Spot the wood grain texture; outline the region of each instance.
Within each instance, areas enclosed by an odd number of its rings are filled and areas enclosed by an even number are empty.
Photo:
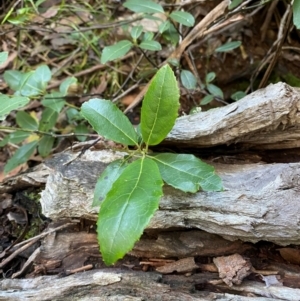
[[[175,144],[179,146],[185,146],[201,148],[225,144],[241,144],[248,147],[254,147],[260,149],[278,149],[300,147],[300,92],[284,83],[279,83],[270,85],[264,89],[258,90],[238,101],[227,106],[178,118],[174,127],[164,142],[166,144]]]
[[[193,194],[184,193],[169,186],[164,188],[164,195],[161,200],[159,209],[154,216],[147,229],[165,230],[171,228],[193,228],[220,235],[226,239],[253,242],[264,240],[276,243],[280,245],[299,244],[300,240],[299,234],[300,228],[300,198],[299,194],[300,172],[300,163],[291,163],[287,164],[246,164],[240,165],[214,164],[217,172],[223,180],[224,192],[200,192]],[[81,158],[68,165],[63,165],[64,161],[68,161],[75,155],[66,153],[62,154],[55,159],[59,164],[55,167],[53,166],[47,181],[46,188],[42,193],[41,202],[44,215],[54,220],[69,218],[84,218],[96,220],[98,208],[92,208],[93,190],[98,174],[105,168],[106,164],[96,159],[96,153],[100,158],[101,151],[89,151]],[[109,158],[109,152],[105,150],[105,158]],[[117,154],[111,153],[113,159]]]

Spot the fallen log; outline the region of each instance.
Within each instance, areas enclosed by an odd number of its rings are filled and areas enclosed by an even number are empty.
[[[299,171],[300,163],[285,163],[265,164],[261,162],[254,164],[221,164],[211,160],[223,182],[224,190],[220,192],[199,192],[195,194],[187,194],[166,185],[159,207],[141,239],[129,254],[135,258],[175,259],[208,256],[212,257],[229,254],[246,252],[251,246],[248,242],[255,243],[263,240],[283,246],[300,243],[299,232],[299,218],[300,214],[299,189],[300,178]],[[90,260],[94,257],[93,267],[103,268],[103,263],[99,254],[94,225],[99,208],[92,208],[93,192],[97,177],[112,160],[122,157],[124,153],[107,150],[88,150],[78,159],[78,153],[67,152],[59,154],[46,162],[37,177],[33,174],[22,179],[18,178],[9,182],[9,189],[2,185],[0,191],[5,192],[11,191],[16,183],[22,183],[23,187],[45,182],[47,176],[46,186],[41,195],[42,213],[58,224],[73,222],[76,226],[63,232],[51,231],[29,261],[36,266],[36,275],[54,273],[67,275],[89,266]],[[233,285],[230,292],[218,285],[217,289],[220,293],[195,291],[197,285],[201,286],[218,277],[216,273],[199,274],[189,275],[190,286],[186,287],[186,275],[160,275],[153,273],[145,273],[145,285],[141,283],[141,273],[114,269],[101,271],[101,277],[96,275],[100,271],[90,271],[62,278],[56,276],[38,277],[34,279],[10,280],[1,281],[0,300],[85,300],[101,296],[102,300],[160,300],[210,300],[215,297],[224,300],[256,300],[250,297],[234,296],[234,291],[240,294],[256,294],[260,300],[298,300],[299,290],[282,287],[271,287],[267,289],[264,284],[253,282],[244,283],[240,286]],[[227,144],[234,144],[242,148],[273,149],[293,148],[298,146],[300,123],[298,113],[300,93],[286,84],[280,83],[253,93],[237,103],[225,107],[179,118],[164,144],[199,148]],[[89,231],[76,228],[86,221],[92,222]],[[190,273],[198,267],[192,261]],[[179,290],[173,290],[174,284],[174,280]],[[120,267],[131,265],[122,262]],[[174,269],[178,272],[185,269]],[[299,270],[295,275],[299,278]],[[14,276],[19,277],[22,273]]]
[[[163,276],[157,273],[134,272],[114,269],[104,271],[89,271],[62,278],[58,276],[46,276],[29,279],[6,279],[1,281],[0,286],[0,300],[21,301],[42,301],[46,300],[57,301],[74,301],[78,300],[83,301],[91,300],[112,301],[118,300],[123,301],[139,301],[144,300],[155,301],[159,300],[182,301],[208,301],[212,300],[235,301],[269,301],[280,300],[295,301],[299,300],[299,290],[295,289],[279,287],[270,287],[266,288],[264,284],[247,281],[246,283],[239,286],[233,286],[232,290],[241,293],[251,290],[252,296],[238,296],[231,293],[218,293],[196,290],[194,289],[196,284],[200,285],[204,278],[202,274],[196,274],[189,277],[177,275],[169,275]],[[252,295],[257,294],[263,296],[257,298]]]
[[[223,107],[178,118],[174,127],[165,140],[164,144],[202,148],[225,144],[239,144],[242,148],[269,149],[280,149],[295,148],[300,146],[300,94],[299,89],[291,87],[284,83],[280,82],[275,84],[271,84],[264,89],[258,90],[248,95],[238,102]]]
[[[149,230],[167,230],[171,228],[200,229],[210,233],[217,234],[228,240],[240,240],[248,242],[269,241],[281,245],[300,244],[299,229],[300,203],[299,199],[300,163],[290,163],[288,164],[246,164],[242,165],[220,164],[215,164],[216,171],[223,181],[224,191],[220,192],[200,192],[193,194],[185,193],[168,186],[164,188],[164,195],[161,200],[159,209],[154,216],[147,228]],[[106,151],[87,151],[82,157],[77,159],[68,165],[64,164],[74,158],[74,154],[66,153],[60,155],[46,163],[52,171],[48,178],[46,187],[41,196],[41,202],[44,215],[54,220],[69,218],[82,218],[96,220],[98,208],[92,208],[93,192],[97,177],[107,164],[100,161],[103,156],[105,161],[121,156],[121,153]]]

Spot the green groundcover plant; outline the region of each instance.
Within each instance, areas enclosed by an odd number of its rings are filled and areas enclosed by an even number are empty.
[[[97,224],[98,239],[104,262],[108,265],[113,264],[133,248],[134,244],[140,237],[157,209],[163,193],[162,187],[164,182],[182,191],[194,193],[200,189],[204,191],[222,191],[222,183],[220,177],[216,175],[213,167],[203,162],[191,154],[157,153],[150,152],[149,147],[157,145],[164,139],[174,126],[179,107],[179,91],[176,79],[172,70],[169,65],[165,65],[155,75],[143,100],[140,125],[135,129],[126,116],[111,101],[103,99],[92,99],[82,105],[81,112],[97,133],[108,139],[124,145],[128,155],[109,164],[99,178],[96,185],[93,206],[100,206]]]

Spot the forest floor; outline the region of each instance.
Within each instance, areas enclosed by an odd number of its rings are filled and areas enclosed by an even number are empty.
[[[126,112],[133,124],[138,124],[141,104],[137,96],[151,79],[160,64],[168,58],[178,45],[170,41],[171,37],[164,37],[157,34],[157,19],[138,19],[139,15],[130,11],[123,6],[121,1],[102,1],[98,0],[80,1],[65,0],[67,1],[46,0],[37,7],[30,1],[1,1],[0,14],[3,21],[0,28],[2,51],[9,51],[8,61],[0,65],[0,93],[5,94],[14,94],[2,75],[7,70],[17,70],[25,72],[36,69],[40,65],[46,65],[51,69],[52,77],[47,87],[47,92],[57,90],[62,82],[71,77],[75,77],[78,82],[70,86],[65,98],[67,105],[61,112],[55,126],[55,132],[67,136],[57,139],[49,156],[62,151],[79,141],[73,136],[69,136],[79,125],[91,132],[83,122],[66,114],[68,109],[78,110],[83,102],[93,97],[110,99]],[[294,87],[300,87],[300,33],[294,27],[289,14],[285,15],[287,8],[285,1],[272,1],[260,6],[254,1],[246,1],[247,5],[231,15],[227,12],[216,20],[212,20],[209,28],[216,23],[220,26],[192,42],[180,58],[178,67],[174,68],[180,87],[180,106],[179,115],[187,115],[196,109],[204,111],[227,105],[236,101],[232,95],[237,92],[248,94],[271,83],[282,81]],[[0,253],[16,242],[35,236],[45,229],[49,221],[41,215],[35,189],[24,190],[1,194],[0,209]],[[145,32],[153,32],[162,46],[160,51],[143,51],[137,47],[131,49],[126,55],[105,64],[100,61],[103,48],[125,39],[130,39],[130,30],[133,25],[143,25]],[[277,250],[278,246],[262,241],[249,256],[260,258],[260,269],[267,260],[300,265],[298,248],[283,257]],[[0,182],[11,176],[15,176],[39,164],[45,159],[37,153],[33,154],[30,159],[6,175],[3,171],[6,163],[19,146],[11,142],[0,149]],[[165,8],[170,11],[180,8],[191,13],[195,18],[196,24],[208,14],[220,1],[187,1],[186,5],[178,1],[166,1]],[[207,104],[200,103],[210,92],[206,75],[213,72],[216,77],[210,82],[222,91],[223,97],[216,96]],[[35,118],[40,119],[44,108],[38,96],[23,109]],[[188,89],[180,79],[181,70],[189,70],[198,81],[194,89]],[[20,257],[2,270],[3,277],[8,278],[22,266],[24,259]],[[241,41],[241,46],[226,52],[215,51],[221,46],[232,41]],[[11,113],[0,125],[16,127],[15,114]],[[189,32],[191,28],[177,26],[180,32],[179,43]],[[300,288],[300,283],[297,279],[289,284],[292,287]],[[0,129],[0,140],[8,133]],[[202,263],[210,263],[210,258],[201,258]],[[133,260],[133,264],[139,265]]]

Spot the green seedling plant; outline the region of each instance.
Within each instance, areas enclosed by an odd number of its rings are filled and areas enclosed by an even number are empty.
[[[140,237],[158,208],[160,199],[163,194],[163,182],[185,192],[194,193],[200,189],[204,191],[222,191],[222,183],[220,177],[216,175],[213,167],[203,162],[191,154],[157,153],[151,152],[150,147],[157,145],[165,138],[174,126],[178,114],[179,104],[179,91],[176,79],[172,70],[169,65],[164,65],[156,74],[150,84],[142,104],[140,125],[135,129],[126,116],[109,100],[94,98],[83,104],[80,112],[92,126],[97,133],[108,139],[124,145],[124,150],[129,154],[118,160],[111,162],[98,179],[95,190],[93,206],[100,206],[97,224],[98,239],[104,262],[110,266],[132,249],[135,243]]]
[[[174,11],[170,14],[165,11],[162,5],[150,0],[128,0],[122,5],[133,12],[143,14],[143,18],[148,18],[154,20],[159,24],[158,28],[158,32],[163,38],[175,45],[179,40],[180,36],[173,23],[176,22],[179,24],[189,27],[194,26],[195,21],[194,17],[190,13],[183,11]],[[131,40],[122,40],[111,46],[104,47],[101,58],[101,63],[105,63],[121,57],[125,55],[134,47],[140,48],[141,50],[158,51],[162,49],[161,45],[155,38],[154,33],[144,30],[143,25],[136,25],[130,30]],[[167,20],[157,17],[157,13],[165,15],[166,19]]]
[[[25,140],[29,142],[19,147],[12,157],[9,159],[4,168],[6,174],[18,166],[28,161],[32,154],[37,150],[42,157],[48,156],[54,145],[57,136],[54,132],[58,117],[64,107],[69,105],[64,98],[67,94],[70,87],[77,84],[77,79],[73,77],[68,78],[60,84],[59,91],[47,92],[46,88],[52,76],[49,66],[41,65],[35,71],[24,72],[13,70],[5,71],[3,76],[10,89],[14,91],[14,95],[8,95],[0,94],[1,107],[0,108],[0,121],[4,120],[13,110],[18,110],[16,114],[16,128],[1,126],[0,130],[9,131],[9,132],[0,143],[0,148],[9,143],[16,144],[21,144]],[[75,118],[77,118],[74,130],[75,134],[79,135],[88,134],[88,129],[79,121],[83,119],[79,112],[79,108],[68,108],[66,112],[70,125]],[[41,103],[44,108],[40,119],[22,110],[31,100],[42,98]],[[5,61],[7,58],[7,53],[0,53],[0,61]]]

